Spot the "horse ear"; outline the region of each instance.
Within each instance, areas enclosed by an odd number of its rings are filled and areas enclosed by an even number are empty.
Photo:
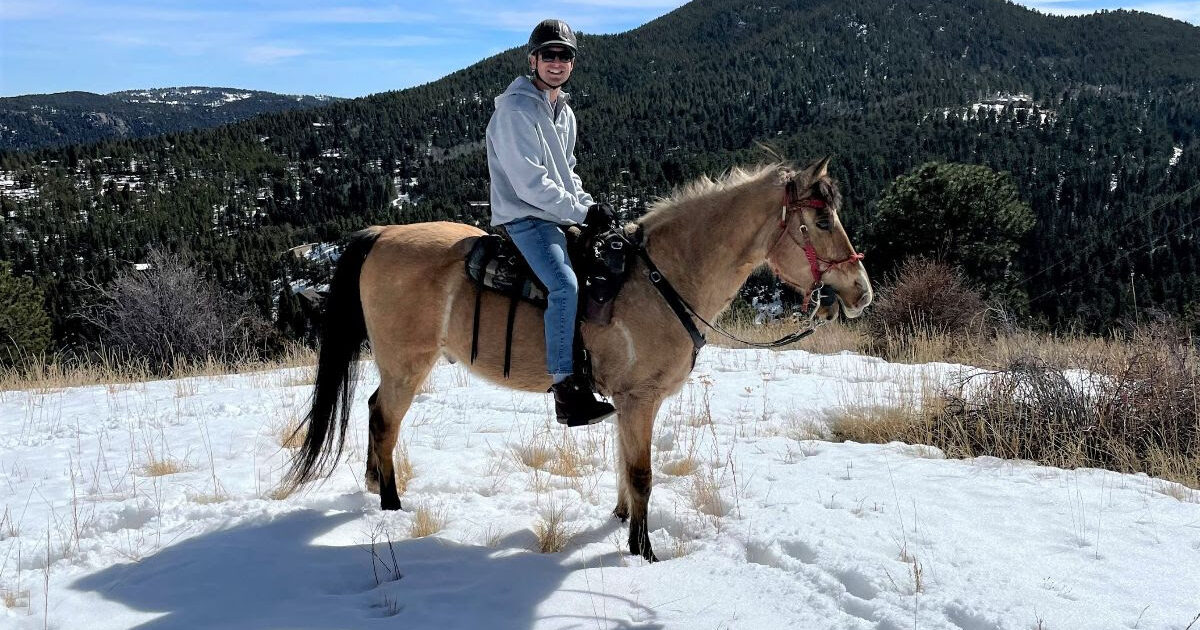
[[[828,174],[828,166],[833,156],[826,156],[818,161],[813,168],[814,176],[815,179],[820,179],[826,177]]]

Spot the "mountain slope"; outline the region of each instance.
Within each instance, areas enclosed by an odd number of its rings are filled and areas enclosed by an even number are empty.
[[[0,151],[21,150],[86,143],[115,138],[135,138],[216,126],[242,120],[264,113],[325,105],[340,99],[323,96],[296,96],[249,90],[203,87],[180,87],[124,91],[103,95],[84,92],[69,92],[0,98]]]
[[[716,174],[732,165],[766,159],[754,143],[769,142],[797,161],[831,153],[847,199],[843,219],[861,246],[873,212],[871,203],[894,177],[929,159],[976,163],[1011,173],[1039,218],[1017,262],[1031,303],[1004,305],[1052,323],[1102,328],[1151,307],[1179,315],[1200,311],[1200,258],[1191,185],[1200,178],[1200,28],[1144,13],[1118,11],[1083,17],[1047,17],[1001,0],[907,3],[880,0],[792,2],[766,6],[743,0],[698,0],[625,35],[581,37],[581,56],[570,90],[580,123],[579,170],[589,190],[637,215],[651,197],[702,173]],[[154,243],[184,244],[204,257],[218,280],[252,293],[268,311],[273,283],[287,272],[277,253],[303,241],[330,240],[367,223],[445,219],[485,222],[487,211],[467,204],[487,197],[487,171],[481,142],[494,97],[523,67],[522,52],[516,48],[426,85],[306,110],[271,114],[210,131],[18,155],[0,160],[11,184],[3,201],[9,221],[0,251],[49,289],[59,322],[80,302],[62,280],[86,271],[104,278]],[[1130,273],[1138,286],[1136,303],[1130,294]],[[888,262],[867,258],[874,270]]]

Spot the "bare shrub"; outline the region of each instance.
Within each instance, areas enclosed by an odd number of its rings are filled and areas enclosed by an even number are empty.
[[[122,359],[144,359],[153,370],[169,371],[181,364],[204,363],[213,360],[223,363],[262,357],[272,350],[277,340],[270,325],[254,311],[248,301],[225,290],[211,280],[204,278],[192,260],[153,249],[147,256],[148,269],[141,271],[130,269],[106,286],[96,288],[101,300],[84,317],[98,328],[101,341],[106,349]]]
[[[867,325],[869,338],[874,349],[895,351],[909,340],[918,337],[964,337],[982,323],[986,305],[978,292],[968,287],[960,274],[944,263],[922,259],[910,259],[901,266],[892,281],[878,290]]]

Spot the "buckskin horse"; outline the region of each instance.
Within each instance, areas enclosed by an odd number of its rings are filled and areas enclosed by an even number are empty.
[[[873,298],[868,275],[837,217],[842,196],[827,171],[828,157],[801,170],[780,162],[747,170],[735,169],[718,181],[702,178],[660,201],[626,231],[638,230],[645,257],[636,258],[628,279],[615,300],[608,325],[582,324],[582,337],[590,353],[596,389],[611,398],[617,410],[618,491],[614,515],[629,523],[629,551],[654,562],[646,517],[651,483],[651,439],[655,417],[664,399],[682,388],[694,364],[695,353],[704,341],[691,317],[707,325],[729,305],[752,271],[765,262],[779,279],[807,296],[820,286],[837,293],[822,301],[817,318],[858,317]],[[324,318],[312,405],[304,424],[308,430],[283,483],[290,489],[329,473],[339,460],[346,434],[361,343],[369,339],[380,376],[379,388],[369,398],[369,444],[365,476],[368,490],[379,493],[382,510],[401,509],[393,468],[393,453],[401,423],[415,395],[440,355],[456,361],[490,381],[519,391],[546,392],[552,381],[546,372],[542,310],[524,302],[516,310],[509,377],[503,377],[504,343],[479,343],[478,355],[470,361],[477,291],[464,272],[464,260],[482,230],[464,224],[436,222],[368,228],[352,235],[333,275]],[[480,302],[480,339],[505,339],[510,299],[487,291]],[[676,308],[657,286],[664,282],[674,287]]]

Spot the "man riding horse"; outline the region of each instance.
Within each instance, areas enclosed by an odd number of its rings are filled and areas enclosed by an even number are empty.
[[[574,340],[579,282],[568,257],[565,227],[580,223],[601,231],[613,223],[612,211],[592,200],[575,171],[576,118],[569,104],[569,94],[562,91],[574,68],[578,40],[569,26],[562,20],[547,19],[537,25],[530,36],[527,50],[530,75],[517,77],[495,101],[495,110],[486,129],[486,142],[490,181],[491,224],[502,228],[507,233],[539,280],[546,287],[548,304],[544,315],[547,371],[551,375],[557,421],[570,427],[597,423],[615,414],[612,404],[595,399],[589,380],[580,374],[574,360]]]

